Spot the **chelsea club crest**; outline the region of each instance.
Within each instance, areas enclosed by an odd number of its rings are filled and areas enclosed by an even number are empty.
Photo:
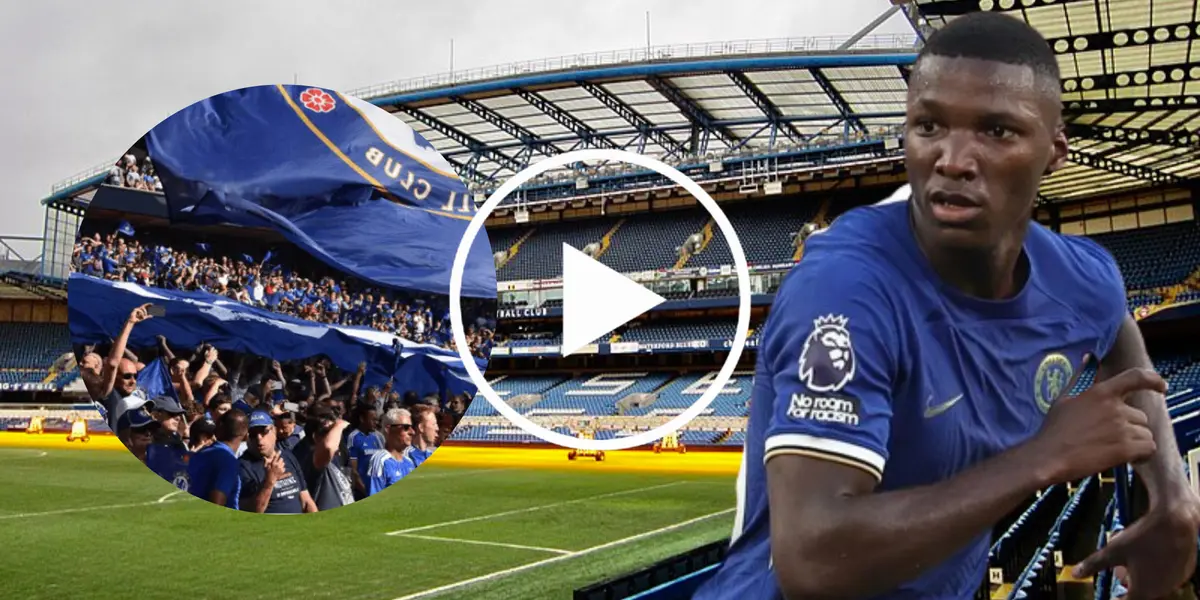
[[[1073,375],[1073,367],[1069,359],[1061,353],[1051,353],[1044,358],[1037,369],[1034,382],[1035,399],[1040,410],[1045,414],[1049,411],[1053,402],[1064,392]]]

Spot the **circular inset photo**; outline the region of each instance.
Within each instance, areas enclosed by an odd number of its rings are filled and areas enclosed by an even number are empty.
[[[87,390],[109,430],[154,473],[192,495],[221,506],[249,512],[287,514],[326,511],[379,494],[427,461],[461,418],[476,392],[450,331],[449,275],[455,252],[476,206],[449,163],[402,121],[370,103],[323,88],[279,85],[240,89],[199,101],[161,122],[126,151],[92,199],[76,239],[68,288],[69,333]],[[486,369],[492,343],[497,293],[495,268],[486,233],[475,238],[463,274],[461,310],[477,368]]]

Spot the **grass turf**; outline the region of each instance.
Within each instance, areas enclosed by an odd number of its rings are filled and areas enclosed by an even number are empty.
[[[566,598],[577,588],[632,571],[728,535],[733,517],[733,475],[697,469],[621,469],[598,463],[569,464],[559,451],[524,450],[513,453],[542,460],[538,467],[471,466],[465,461],[432,459],[394,488],[364,502],[317,515],[271,516],[236,513],[178,493],[125,452],[70,449],[0,448],[0,536],[6,548],[0,571],[6,598],[108,598],[112,597],[271,598],[295,596],[357,599],[436,598]],[[703,454],[622,458],[616,462],[653,461],[703,463]]]

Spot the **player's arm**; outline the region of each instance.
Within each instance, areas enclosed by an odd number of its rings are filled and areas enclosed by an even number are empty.
[[[1126,398],[1127,405],[1141,414],[1153,436],[1155,451],[1144,460],[1131,463],[1149,491],[1150,504],[1146,512],[1102,549],[1089,556],[1074,568],[1075,577],[1089,577],[1105,569],[1124,566],[1130,578],[1129,597],[1163,597],[1193,576],[1197,558],[1196,534],[1200,527],[1200,501],[1184,475],[1179,451],[1165,400],[1165,385],[1160,389],[1135,391]],[[1112,344],[1102,359],[1097,375],[1103,385],[1134,370],[1150,371],[1153,366],[1136,322],[1127,312],[1121,296],[1119,326]]]
[[[140,322],[149,318],[147,310],[150,304],[145,304],[136,308],[131,312],[120,333],[115,340],[106,359],[102,365],[99,389],[100,395],[99,399],[107,398],[111,394],[115,384],[121,361],[124,357],[129,337],[135,325]]]
[[[366,370],[366,362],[361,362],[358,366],[353,382],[353,386],[351,392],[351,405],[357,405],[359,395],[361,388],[361,383]]]
[[[358,492],[365,493],[365,485],[359,473],[359,462],[363,453],[357,444],[357,438],[364,434],[360,431],[355,431],[349,436],[347,444],[349,457],[348,462],[351,473],[352,484]]]
[[[193,378],[193,385],[200,388],[211,372],[213,364],[217,358],[217,348],[209,346],[203,354],[204,360],[200,367],[197,370]]]
[[[241,469],[240,462],[230,454],[227,458],[222,458],[221,462],[217,464],[213,488],[209,495],[209,500],[213,503],[224,507],[230,496],[237,493],[240,487]],[[236,449],[231,447],[231,451]]]
[[[1075,480],[1117,464],[1127,456],[1145,456],[1154,449],[1147,435],[1119,405],[1125,391],[1156,384],[1145,372],[1130,372],[1083,396],[1057,401],[1036,438],[937,483],[876,493],[887,463],[893,399],[904,378],[903,357],[907,356],[899,310],[884,293],[887,284],[825,269],[821,277],[785,282],[771,314],[788,315],[768,325],[761,351],[774,380],[773,417],[768,425],[765,456],[770,508],[773,565],[786,596],[796,598],[841,598],[870,596],[888,591],[950,558],[977,536],[984,533],[1036,491],[1054,483]],[[846,340],[854,365],[852,377],[818,361],[806,377],[802,355],[817,318],[832,314],[846,317]],[[821,415],[805,411],[804,397],[834,399]]]
[[[318,508],[309,491],[306,489],[300,492],[300,498],[302,506],[302,513],[314,513],[318,512]]]
[[[314,445],[313,458],[313,462],[314,468],[318,470],[323,469],[328,466],[339,449],[341,443],[342,433],[349,424],[346,420],[339,419],[325,436],[321,443]]]
[[[779,292],[760,352],[774,384],[773,413],[765,441],[773,566],[786,598],[851,598],[879,594],[910,580],[948,558],[1047,483],[1038,473],[1036,458],[1022,452],[1011,453],[936,485],[875,494],[887,461],[893,397],[901,372],[901,335],[893,304],[869,275],[839,275],[824,267],[794,272]],[[830,349],[841,350],[842,364],[833,361]]]
[[[283,459],[280,454],[276,454],[273,458],[266,460],[264,464],[265,477],[253,498],[253,511],[261,514],[265,513],[276,485],[280,479],[285,473],[285,469]]]
[[[1151,459],[1133,466],[1150,493],[1151,504],[1168,503],[1181,496],[1189,493],[1187,480],[1180,466],[1180,454],[1167,409],[1164,395],[1155,390],[1143,390],[1129,396],[1128,403],[1146,414],[1149,427],[1154,434],[1157,450]],[[1130,369],[1154,369],[1138,326],[1132,315],[1125,314],[1112,347],[1099,364],[1096,381],[1103,381]]]

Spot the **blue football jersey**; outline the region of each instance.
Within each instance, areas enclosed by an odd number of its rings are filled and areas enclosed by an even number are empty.
[[[393,485],[415,469],[415,465],[407,458],[397,459],[387,450],[382,450],[376,452],[370,457],[366,477],[367,496],[372,496]]]
[[[737,482],[738,505],[729,556],[695,598],[781,598],[771,555],[766,461],[783,453],[816,457],[861,469],[878,480],[877,492],[896,490],[940,482],[1034,436],[1054,400],[1080,368],[1085,353],[1102,357],[1108,352],[1127,313],[1123,281],[1112,255],[1087,238],[1060,235],[1031,222],[1023,249],[1031,267],[1027,282],[1014,298],[996,301],[972,298],[940,280],[920,249],[909,225],[909,202],[902,194],[882,203],[852,210],[839,217],[831,227],[808,238],[803,259],[782,282],[763,332],[758,354],[743,462]],[[983,532],[948,559],[879,598],[971,598],[985,578],[990,532]]]
[[[210,500],[211,491],[220,490],[225,494],[226,500],[225,506],[237,510],[239,506],[239,498],[241,489],[240,470],[239,462],[233,450],[223,442],[216,442],[193,455],[189,461],[187,475],[189,483],[188,492],[201,499]]]

